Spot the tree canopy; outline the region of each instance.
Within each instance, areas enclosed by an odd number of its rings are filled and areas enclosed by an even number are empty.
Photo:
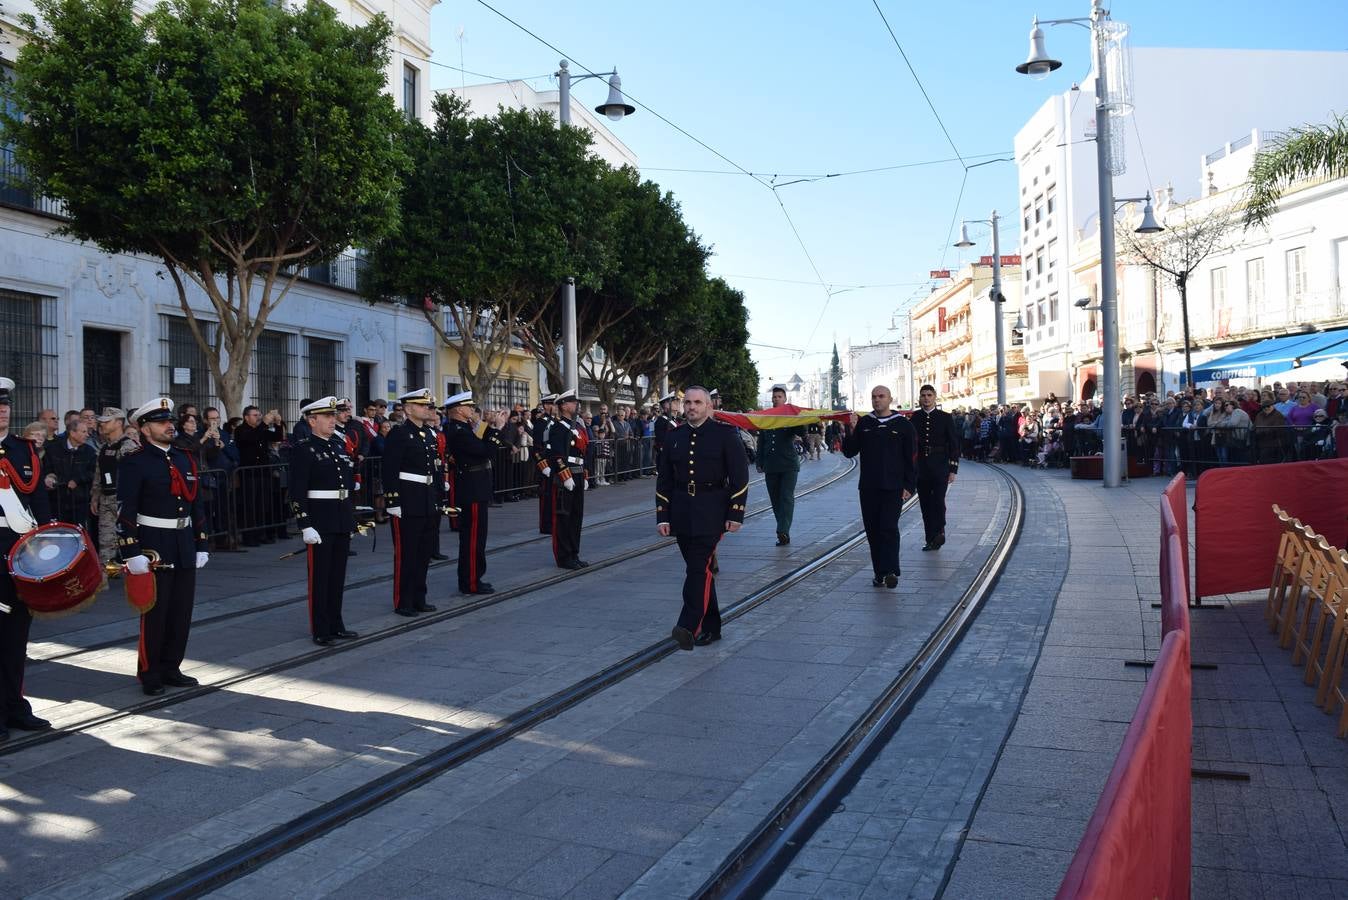
[[[18,53],[13,81],[6,88],[5,134],[38,189],[64,202],[70,218],[64,232],[109,251],[158,256],[175,282],[184,314],[208,358],[219,396],[230,414],[239,413],[253,346],[301,267],[377,238],[396,221],[398,183],[405,156],[394,138],[402,119],[384,85],[391,25],[382,15],[359,27],[344,25],[330,5],[314,0],[295,10],[264,0],[174,0],[136,18],[131,0],[35,0],[39,16],[24,18],[31,39]],[[198,318],[187,298],[189,282],[205,294],[214,312],[215,328]]]

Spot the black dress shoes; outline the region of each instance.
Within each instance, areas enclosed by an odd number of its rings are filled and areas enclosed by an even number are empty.
[[[922,551],[926,552],[935,550],[938,546],[935,541],[928,540],[922,547]]]
[[[946,538],[943,532],[937,538],[934,543],[935,543],[935,548],[938,549],[943,546],[946,542]]]
[[[577,558],[575,561],[580,568],[585,568],[590,566],[590,562]]]
[[[414,607],[414,610],[419,613],[430,612],[434,612],[437,608],[433,605],[426,604],[422,604]]]
[[[876,587],[880,587],[884,585],[884,576],[878,575],[873,577],[872,586]]]
[[[342,639],[355,639],[359,637],[359,633],[346,629],[335,632],[334,637]]]
[[[678,645],[681,650],[690,651],[694,649],[694,638],[691,632],[687,629],[676,625],[672,630],[671,635]]]
[[[418,614],[416,610],[411,608],[405,608],[399,607],[394,610],[395,614],[405,617],[414,617]]]
[[[449,557],[447,555],[439,553],[433,553],[430,558],[437,561],[443,561],[448,560]]]
[[[569,560],[559,563],[559,567],[570,570],[576,570],[586,567],[578,560]]]
[[[705,646],[718,641],[722,638],[719,633],[711,634],[713,633],[703,632],[696,637],[693,642],[697,646]]]
[[[476,590],[464,588],[459,589],[459,593],[466,595],[485,595],[495,593],[494,588],[489,583],[481,582]]]
[[[49,721],[29,713],[27,714],[8,717],[3,727],[27,731],[42,731],[51,729],[51,725]]]
[[[899,580],[895,573],[888,573],[883,576],[883,582],[885,587],[889,589],[895,589]]]
[[[148,696],[159,696],[165,694],[165,687],[162,685],[157,685],[143,684],[142,689],[143,693]]]
[[[776,538],[777,536],[776,546],[784,546],[790,544],[790,538],[789,534],[783,533],[777,533]]]
[[[178,673],[164,675],[162,680],[165,685],[175,687],[188,687],[200,685],[198,679]]]
[[[336,643],[335,637],[326,636],[316,636],[312,639],[314,644],[321,646],[330,646]]]

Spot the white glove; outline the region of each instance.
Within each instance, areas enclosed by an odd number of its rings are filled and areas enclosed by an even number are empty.
[[[196,568],[199,569],[205,566],[209,559],[209,553],[204,551],[198,551],[196,554]]]
[[[125,567],[130,574],[139,575],[149,574],[150,570],[150,559],[145,555],[141,554],[130,558],[125,561]]]
[[[396,518],[400,518],[402,513],[400,505],[397,507],[389,507],[386,511],[389,515]]]
[[[542,470],[543,476],[546,478],[550,477],[552,473],[551,467],[544,467]]]
[[[308,545],[314,545],[323,543],[321,537],[317,531],[311,527],[307,527],[302,530],[302,538],[304,543]]]
[[[574,490],[575,486],[575,482],[573,478],[569,477],[563,481],[563,485],[564,489],[570,491]]]
[[[589,485],[590,483],[588,478],[586,479],[582,479],[581,483],[582,485],[582,490],[589,490]]]

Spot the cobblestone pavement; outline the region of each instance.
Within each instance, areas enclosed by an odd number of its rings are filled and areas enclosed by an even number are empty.
[[[5,836],[0,856],[7,894],[118,896],[294,816],[414,757],[498,719],[667,635],[673,613],[667,589],[649,590],[649,586],[676,584],[677,550],[665,549],[474,613],[320,659],[305,666],[0,757],[0,816]],[[199,629],[192,638],[190,671],[207,679],[310,649],[301,606]],[[56,705],[51,695],[62,673],[76,687],[126,702],[137,699],[129,648],[115,648],[75,666],[63,661],[34,665],[29,681],[43,712],[69,715],[78,702]],[[772,528],[759,516],[721,557],[726,591],[734,594],[775,577],[788,548],[772,548]],[[629,545],[647,545],[655,538],[653,514],[586,537],[592,560]],[[798,501],[801,550],[842,524],[816,512],[837,504],[826,490]],[[522,583],[551,570],[546,547],[533,546],[493,569],[498,584]],[[357,629],[391,623],[386,586],[375,584],[352,597]],[[846,464],[836,457],[807,468],[803,485],[838,473]],[[431,583],[442,599],[453,584],[452,570],[439,569]],[[627,495],[635,508],[652,509],[649,483]],[[832,490],[852,491],[850,479]]]
[[[249,897],[265,890],[356,897],[613,897],[679,897],[692,891],[867,705],[916,649],[985,556],[987,538],[1008,512],[995,477],[973,468],[961,481],[948,544],[940,554],[920,553],[920,517],[904,518],[903,578],[897,592],[873,588],[864,547],[725,627],[725,641],[689,654],[676,654],[478,759],[292,853],[218,892],[223,897]],[[797,530],[805,523],[807,538],[828,546],[854,530],[857,512],[853,481],[797,506]],[[764,553],[759,546],[726,540],[722,570]],[[670,580],[660,592],[669,617],[678,582]]]

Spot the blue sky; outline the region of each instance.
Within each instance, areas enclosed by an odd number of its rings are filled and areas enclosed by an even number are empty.
[[[543,3],[532,0],[490,0],[493,6],[569,55],[573,71],[618,69],[629,94],[745,169],[785,182],[800,177],[952,159],[956,155],[871,1],[739,2],[732,0]],[[641,108],[612,129],[639,156],[644,174],[680,198],[686,219],[715,250],[709,269],[744,291],[751,316],[751,347],[763,377],[778,380],[825,365],[833,342],[895,339],[890,314],[927,289],[927,271],[988,252],[985,227],[970,230],[985,243],[965,253],[948,248],[952,217],[986,218],[994,207],[1005,213],[1015,210],[1015,168],[1006,161],[972,168],[956,209],[964,168],[956,161],[780,186],[775,191],[745,175],[671,170],[733,171],[733,167]],[[1043,5],[1013,0],[918,4],[879,0],[882,9],[960,154],[969,162],[1010,152],[1014,134],[1050,94],[1066,90],[1089,69],[1087,34],[1072,26],[1048,29],[1049,51],[1066,63],[1056,75],[1037,82],[1013,72],[1026,55],[1031,17],[1077,17],[1090,12],[1087,0]],[[1129,23],[1134,46],[1348,50],[1348,6],[1328,0],[1283,3],[1122,0],[1111,7],[1115,19]],[[474,0],[445,0],[431,13],[434,60],[500,78],[528,77],[547,90],[560,55]],[[485,80],[433,65],[431,87],[438,89]],[[576,86],[573,101],[592,107],[604,99],[606,87],[593,79]],[[1016,234],[1003,231],[1003,252],[1015,252]],[[798,243],[779,200],[801,236]],[[836,286],[831,298],[817,281]]]

